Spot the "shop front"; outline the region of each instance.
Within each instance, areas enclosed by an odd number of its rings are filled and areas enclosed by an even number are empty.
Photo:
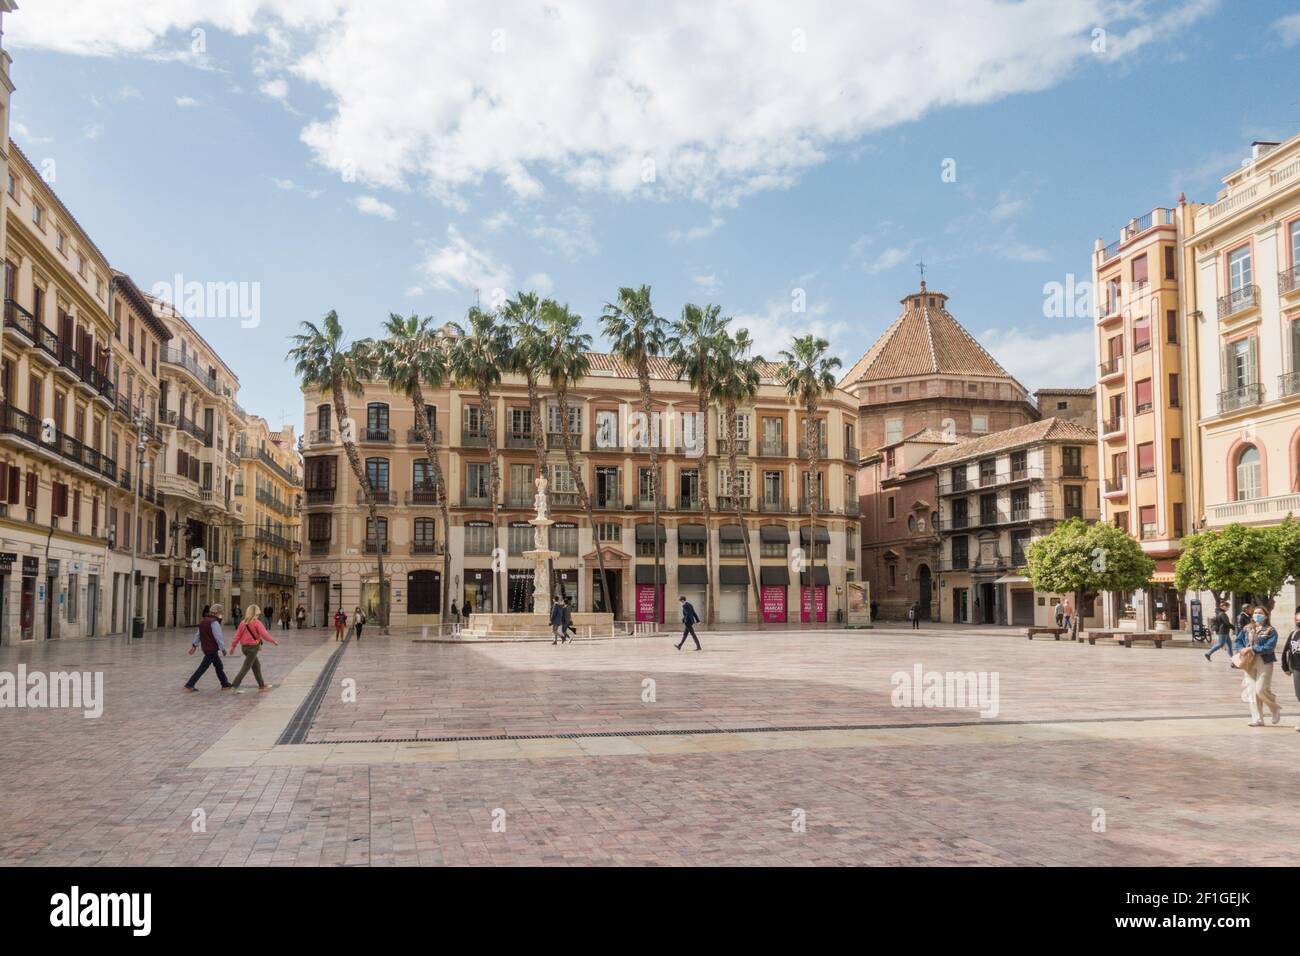
[[[461,603],[462,613],[491,613],[493,609],[493,571],[488,568],[471,568],[464,571],[465,584]]]
[[[679,564],[678,569],[678,593],[693,605],[702,618],[705,613],[705,599],[708,579],[706,565],[701,564]]]
[[[656,589],[655,577],[656,567],[652,564],[637,564],[635,574],[635,601],[636,621],[641,622],[663,622],[664,596],[663,567],[658,568],[660,583]]]
[[[816,622],[827,622],[827,589],[829,585],[829,571],[825,565],[820,564],[811,571],[806,570],[800,573],[801,589],[801,622],[812,623],[814,606],[816,614]]]
[[[759,569],[761,590],[760,595],[761,612],[765,623],[786,623],[788,619],[787,614],[788,592],[790,581],[789,567],[783,563],[782,565],[764,566]]]
[[[748,622],[748,598],[749,580],[747,565],[724,565],[719,568],[719,605],[717,619],[719,623],[730,624],[743,624]]]

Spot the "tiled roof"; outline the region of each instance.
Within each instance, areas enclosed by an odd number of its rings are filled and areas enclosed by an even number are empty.
[[[597,352],[586,352],[591,371],[597,374],[604,373],[618,378],[637,379],[637,373],[635,366],[629,364],[613,354]],[[649,358],[649,372],[652,379],[673,381],[678,380],[678,376],[669,359],[662,356]],[[775,379],[777,371],[780,367],[779,363],[765,362],[759,365],[760,375],[765,379]]]
[[[1035,391],[1035,396],[1041,395],[1064,396],[1076,396],[1078,397],[1091,396],[1095,394],[1095,386],[1084,388],[1040,388]]]
[[[1047,418],[1037,422],[979,436],[967,438],[947,448],[937,449],[911,469],[928,468],[988,455],[1045,442],[1061,441],[1066,442],[1095,443],[1098,437],[1095,430],[1065,419]]]
[[[946,295],[926,289],[922,282],[921,290],[903,299],[904,311],[841,380],[840,388],[848,388],[862,382],[940,374],[997,377],[1015,381],[1006,371],[945,308]],[[933,299],[938,303],[933,308],[927,304]]]

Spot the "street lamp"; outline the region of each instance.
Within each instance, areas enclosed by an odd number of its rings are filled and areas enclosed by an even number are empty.
[[[136,637],[134,610],[136,581],[136,569],[139,544],[139,503],[143,479],[145,443],[143,411],[143,402],[136,408],[135,423],[137,434],[136,449],[137,453],[136,458],[137,470],[131,524],[128,530],[132,540],[131,551],[130,572],[128,580],[126,612],[132,636]],[[138,636],[143,637],[143,625]]]

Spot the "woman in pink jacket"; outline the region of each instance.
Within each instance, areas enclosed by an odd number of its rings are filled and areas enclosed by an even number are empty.
[[[232,652],[236,646],[240,647],[244,655],[244,661],[233,683],[235,693],[244,693],[239,684],[251,668],[260,692],[270,689],[273,685],[264,682],[258,657],[263,642],[278,644],[269,634],[261,620],[261,609],[256,605],[250,605],[245,610],[243,621],[239,624],[228,652]]]

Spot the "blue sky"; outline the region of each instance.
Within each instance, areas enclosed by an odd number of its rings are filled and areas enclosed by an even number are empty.
[[[495,289],[538,288],[586,315],[590,329],[620,285],[650,283],[659,312],[674,318],[684,302],[717,302],[771,354],[793,334],[814,330],[829,338],[848,367],[894,317],[924,258],[929,286],[949,293],[951,311],[1030,387],[1088,385],[1094,365],[1087,317],[1044,318],[1044,284],[1088,279],[1093,242],[1155,205],[1213,198],[1220,177],[1248,154],[1251,139],[1284,139],[1300,130],[1300,10],[1295,3],[1171,4],[1062,0],[1054,4],[933,3],[845,5],[648,6],[474,5],[344,0],[161,0],[148,4],[62,0],[8,16],[5,41],[14,59],[13,137],[34,161],[55,160],[56,190],[111,261],[147,289],[173,279],[256,284],[261,320],[251,329],[231,315],[194,320],[239,376],[244,408],[301,427],[301,399],[282,357],[297,323],[336,308],[353,336],[373,334],[389,311],[456,319]],[[807,310],[791,310],[800,289]]]

